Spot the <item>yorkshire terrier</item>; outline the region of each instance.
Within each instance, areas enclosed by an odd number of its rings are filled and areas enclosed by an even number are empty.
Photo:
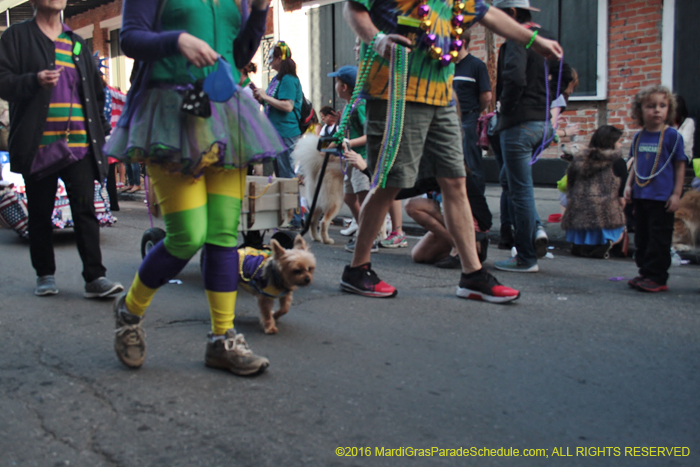
[[[307,244],[301,236],[297,234],[292,249],[286,250],[274,239],[271,240],[271,250],[260,250],[248,247],[239,249],[239,285],[243,288],[257,297],[260,314],[260,320],[266,334],[276,334],[278,330],[275,322],[289,311],[293,297],[293,291],[300,286],[307,286],[312,282],[316,263],[315,256],[310,252]],[[279,299],[280,308],[273,312],[274,299]]]

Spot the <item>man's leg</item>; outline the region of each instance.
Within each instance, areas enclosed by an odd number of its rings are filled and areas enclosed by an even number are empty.
[[[471,113],[466,120],[462,120],[462,133],[463,149],[465,162],[472,174],[476,183],[476,187],[482,195],[485,193],[485,179],[483,165],[483,157],[481,148],[477,145],[478,137],[476,132],[478,116],[478,113]]]
[[[383,227],[389,208],[400,190],[400,188],[390,188],[379,189],[367,196],[360,210],[359,228],[357,233],[357,237],[355,249],[350,267],[356,267],[370,262],[370,250],[380,228]]]
[[[467,200],[465,176],[455,178],[438,178],[443,198],[443,211],[447,230],[453,239],[454,245],[458,252],[462,263],[462,272],[468,274],[480,270],[481,266],[476,248],[475,232],[471,208]]]
[[[532,176],[532,170],[529,164],[535,146],[542,135],[544,124],[540,122],[529,122],[501,131],[501,146],[508,182],[509,196],[513,210],[511,214],[515,225],[515,245],[518,252],[517,261],[521,269],[537,270],[537,258],[534,245],[534,239],[536,227],[536,214]]]

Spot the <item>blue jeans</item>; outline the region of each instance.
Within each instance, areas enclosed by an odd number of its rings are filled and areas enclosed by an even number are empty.
[[[283,137],[282,140],[287,149],[277,154],[275,168],[275,176],[282,178],[294,178],[295,176],[291,159],[291,154],[300,136],[293,137]]]
[[[462,138],[464,158],[467,166],[471,171],[480,193],[483,195],[485,192],[485,180],[483,166],[483,157],[481,148],[477,146],[478,138],[476,131],[479,114],[476,111],[467,115],[462,115]]]
[[[291,159],[291,155],[298,140],[300,139],[301,135],[288,138],[283,136],[282,140],[287,149],[277,154],[275,161],[275,176],[282,178],[294,178],[296,175],[293,168],[293,164]],[[295,212],[291,221],[291,225],[294,227],[301,227],[302,223],[302,219],[301,214]]]
[[[510,212],[512,208],[508,196],[508,186],[500,143],[500,134],[489,135],[489,141],[492,147],[499,171],[499,183],[502,189],[500,200],[500,215],[501,233],[505,229],[510,229],[512,226],[512,222]]]
[[[519,261],[528,267],[537,263],[537,258],[534,246],[534,239],[539,217],[535,205],[532,175],[532,169],[529,164],[534,151],[541,145],[545,122],[529,121],[507,129],[500,132],[500,141],[508,187],[508,195],[512,209],[510,213],[515,228],[514,243],[517,249]]]
[[[125,171],[129,185],[132,186],[141,186],[141,176],[140,163],[135,163],[125,162]]]

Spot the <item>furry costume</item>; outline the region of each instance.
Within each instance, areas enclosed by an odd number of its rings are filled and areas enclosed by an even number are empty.
[[[620,151],[595,149],[591,148],[584,151],[573,159],[567,171],[567,193],[568,203],[566,211],[563,216],[561,225],[563,230],[584,230],[615,229],[625,226],[625,219],[623,209],[618,201],[621,181],[613,172],[613,165],[615,161],[621,159]]]

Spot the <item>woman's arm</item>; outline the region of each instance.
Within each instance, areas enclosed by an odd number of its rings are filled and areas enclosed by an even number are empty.
[[[120,44],[126,55],[137,60],[148,62],[153,62],[180,53],[190,62],[198,67],[211,66],[216,62],[218,55],[206,42],[184,31],[157,31],[158,26],[158,0],[125,0],[123,6],[123,22],[120,34]]]
[[[14,102],[30,98],[36,95],[41,88],[37,72],[22,73],[19,67],[20,62],[19,58],[20,48],[19,39],[16,33],[16,29],[10,28],[0,37],[0,98],[10,102]]]
[[[251,4],[251,10],[250,15],[238,36],[234,41],[234,52],[235,66],[240,69],[249,63],[255,54],[260,44],[261,38],[265,31],[269,0],[254,0]]]
[[[279,100],[260,91],[261,90],[256,90],[254,95],[257,100],[262,103],[268,103],[272,107],[283,112],[288,113],[294,111],[294,101],[286,99],[284,100]]]

